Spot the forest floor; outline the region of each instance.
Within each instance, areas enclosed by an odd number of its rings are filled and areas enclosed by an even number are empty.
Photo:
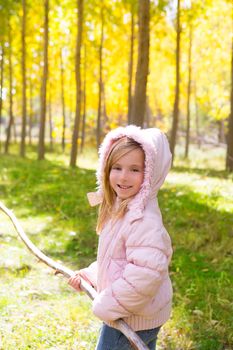
[[[174,251],[171,267],[171,276],[174,289],[174,302],[172,316],[160,332],[157,350],[233,350],[233,344],[233,208],[233,176],[224,171],[224,150],[205,149],[204,151],[192,149],[189,162],[178,158],[163,187],[159,194],[159,201],[165,225],[172,238]],[[97,238],[95,233],[96,209],[90,208],[86,198],[86,193],[95,189],[95,178],[96,156],[93,152],[88,152],[78,159],[79,168],[73,169],[68,168],[69,157],[56,153],[47,153],[47,160],[38,162],[32,149],[25,160],[15,155],[0,156],[0,201],[13,210],[28,236],[44,253],[74,270],[85,266],[95,259],[97,244]],[[64,277],[54,274],[52,270],[37,261],[20,240],[6,215],[0,214],[0,350],[46,349],[51,350],[94,350],[101,322],[91,314],[91,302],[86,295],[77,293],[69,287]]]

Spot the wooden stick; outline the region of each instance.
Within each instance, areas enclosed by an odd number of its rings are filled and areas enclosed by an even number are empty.
[[[19,222],[13,213],[13,212],[8,209],[4,204],[0,202],[0,209],[9,217],[13,224],[16,230],[20,237],[27,247],[39,260],[43,262],[50,267],[55,270],[55,275],[60,273],[67,278],[69,278],[75,274],[75,272],[64,266],[56,262],[52,259],[48,257],[33,244],[24,231]],[[113,326],[124,334],[128,339],[132,346],[136,350],[149,350],[148,348],[138,335],[132,330],[130,326],[121,319],[115,321]],[[89,285],[85,280],[81,279],[80,287],[92,300],[96,297],[97,293],[94,288]]]

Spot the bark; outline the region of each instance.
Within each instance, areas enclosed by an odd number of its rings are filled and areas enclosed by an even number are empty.
[[[185,152],[185,158],[188,158],[189,153],[190,135],[190,107],[191,91],[192,71],[192,26],[190,23],[189,42],[188,61],[188,79],[187,98],[187,116],[186,133]]]
[[[7,130],[5,145],[5,151],[6,155],[9,151],[9,148],[11,136],[12,127],[14,123],[13,108],[13,93],[12,95],[13,87],[13,77],[12,58],[12,37],[10,23],[8,29],[9,29],[8,33],[9,37],[9,121],[8,125]]]
[[[129,61],[128,72],[129,81],[128,84],[128,117],[127,115],[128,120],[128,124],[131,124],[132,115],[131,117],[132,111],[132,90],[133,70],[134,54],[134,50],[135,30],[134,7],[132,4],[131,11],[131,28],[130,47]]]
[[[231,86],[230,105],[230,112],[228,125],[227,142],[226,164],[226,168],[229,172],[233,172],[233,40],[232,42],[231,62]]]
[[[1,71],[0,76],[0,151],[1,153],[2,143],[2,129],[1,131],[2,125],[2,114],[3,98],[2,100],[3,95],[3,91],[4,75],[4,58],[5,60],[4,42],[2,42],[1,45],[1,62],[0,67]]]
[[[20,155],[25,158],[25,149],[26,129],[26,120],[27,118],[26,113],[27,106],[26,91],[27,87],[26,82],[26,45],[25,41],[26,29],[26,9],[27,3],[26,5],[26,0],[22,0],[23,17],[22,18],[22,123],[21,136]]]
[[[99,89],[98,108],[97,122],[96,139],[97,149],[98,151],[101,141],[101,121],[102,107],[103,87],[103,51],[104,31],[104,13],[103,4],[101,7],[101,37],[99,49]]]
[[[52,103],[51,94],[52,88],[51,90],[51,85],[50,83],[49,90],[49,99],[48,108],[49,124],[49,131],[50,147],[50,151],[53,151],[53,129],[52,112]]]
[[[196,133],[196,137],[198,145],[198,148],[201,148],[201,139],[199,123],[199,108],[197,99],[196,84],[195,82],[194,85],[194,91],[195,107],[195,123]]]
[[[226,139],[225,141],[225,127],[224,122],[223,120],[219,120],[217,123],[218,127],[218,142],[221,143],[225,143]]]
[[[179,118],[179,105],[180,91],[179,87],[180,83],[180,31],[181,33],[180,26],[180,0],[178,0],[177,7],[177,26],[176,47],[176,78],[175,97],[173,115],[172,127],[170,141],[170,146],[172,154],[173,159],[174,161],[175,154],[175,150],[177,134]]]
[[[72,138],[72,146],[71,151],[70,166],[75,168],[76,164],[78,150],[78,146],[77,141],[78,143],[79,129],[80,124],[81,106],[81,51],[82,41],[83,19],[83,0],[78,0],[78,32],[77,37],[76,58],[76,109],[74,126]]]
[[[14,143],[17,143],[17,138],[18,140],[17,135],[16,125],[15,118],[13,118],[13,124],[12,125],[13,129]]]
[[[145,119],[145,126],[146,128],[150,128],[151,126],[152,113],[149,102],[149,97],[147,96],[146,104]]]
[[[62,112],[63,125],[62,128],[62,150],[64,153],[65,149],[65,145],[66,127],[66,119],[65,106],[65,102],[64,85],[64,67],[63,63],[62,48],[60,51],[60,55],[61,73],[61,94]]]
[[[132,116],[131,120],[134,125],[143,126],[146,106],[146,95],[147,81],[149,65],[149,34],[150,4],[150,0],[139,0],[139,10],[138,14],[139,18],[139,36],[138,53],[138,57],[136,75],[136,82],[132,108]]]
[[[67,116],[68,117],[69,125],[72,123],[74,112],[73,113],[74,109],[74,104],[75,100],[73,96],[73,91],[69,91],[69,104],[68,102],[69,108],[69,112]],[[72,86],[73,80],[73,76],[72,72],[70,72],[69,81],[69,86]]]
[[[30,78],[29,83],[29,89],[30,97],[29,102],[30,106],[29,117],[28,134],[29,140],[29,145],[32,145],[32,133],[33,117],[33,90],[32,81]]]
[[[105,85],[103,82],[102,89],[102,94],[103,110],[103,121],[102,125],[103,124],[102,128],[103,130],[106,126],[108,122],[108,118],[106,104],[106,98],[105,89]]]
[[[46,114],[46,97],[47,91],[48,69],[48,42],[49,38],[48,38],[49,16],[49,0],[44,0],[44,12],[45,10],[44,19],[44,58],[43,77],[42,81],[41,98],[41,103],[40,124],[39,136],[38,155],[38,160],[43,160],[45,157],[45,136]]]

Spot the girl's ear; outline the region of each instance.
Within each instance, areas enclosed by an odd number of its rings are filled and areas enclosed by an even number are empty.
[[[91,192],[87,193],[87,196],[90,206],[94,207],[95,206],[101,204],[103,199],[101,194],[98,192]]]

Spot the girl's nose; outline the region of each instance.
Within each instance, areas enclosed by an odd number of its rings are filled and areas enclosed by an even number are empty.
[[[122,180],[126,180],[127,178],[127,174],[128,174],[127,170],[123,169],[122,168],[121,174],[121,178]]]

